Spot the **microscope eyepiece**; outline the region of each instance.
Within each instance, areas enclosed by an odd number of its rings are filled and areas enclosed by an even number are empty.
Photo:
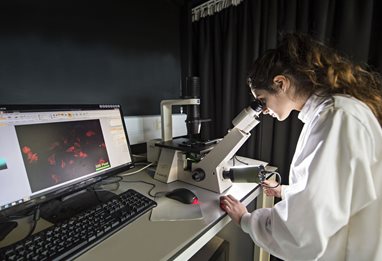
[[[257,112],[261,112],[263,110],[264,106],[263,102],[262,101],[258,99],[255,99],[251,101],[250,106],[253,110]]]

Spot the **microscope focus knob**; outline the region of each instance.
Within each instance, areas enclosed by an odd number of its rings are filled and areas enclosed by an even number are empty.
[[[204,180],[205,178],[205,172],[201,169],[195,169],[192,173],[192,179],[198,182]]]

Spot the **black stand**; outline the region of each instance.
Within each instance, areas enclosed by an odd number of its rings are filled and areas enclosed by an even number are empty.
[[[200,154],[208,152],[213,149],[220,140],[221,139],[217,139],[209,141],[191,141],[190,139],[181,137],[180,138],[176,138],[172,140],[157,143],[156,146],[161,147],[177,150],[191,153],[195,153]]]
[[[44,219],[52,223],[57,223],[70,218],[78,213],[93,207],[112,198],[115,194],[111,192],[107,191],[84,190],[75,194],[75,195],[59,199],[55,199],[45,203],[41,205],[40,210],[40,216]]]
[[[0,241],[4,239],[13,229],[17,227],[17,222],[13,221],[3,221],[5,222],[0,221]]]

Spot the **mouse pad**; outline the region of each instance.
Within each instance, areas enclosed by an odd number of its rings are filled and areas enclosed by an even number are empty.
[[[155,199],[158,205],[154,208],[152,210],[150,218],[151,221],[171,221],[192,220],[203,219],[202,211],[199,204],[185,204],[175,200],[162,196]]]

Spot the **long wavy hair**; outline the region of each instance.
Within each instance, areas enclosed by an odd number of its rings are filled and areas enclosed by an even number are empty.
[[[371,110],[382,127],[382,83],[380,74],[371,70],[369,67],[360,65],[353,63],[348,59],[341,55],[333,49],[315,40],[308,35],[297,33],[288,33],[283,36],[282,40],[276,49],[271,49],[265,52],[263,56],[259,57],[255,62],[249,73],[248,78],[249,84],[252,89],[262,89],[275,94],[277,91],[273,82],[273,78],[277,75],[283,75],[287,77],[292,81],[296,88],[296,94],[307,95],[318,94],[316,95],[330,96],[334,94],[348,94],[365,103]]]

